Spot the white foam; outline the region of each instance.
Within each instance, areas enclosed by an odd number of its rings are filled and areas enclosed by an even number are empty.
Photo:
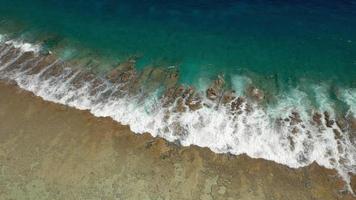
[[[19,49],[24,52],[31,52],[38,53],[40,51],[41,47],[40,45],[36,44],[32,44],[18,40],[9,40],[5,42],[5,43],[9,45],[13,45],[14,47]]]
[[[311,85],[311,86],[313,89],[315,94],[316,102],[318,102],[318,111],[321,112],[326,111],[330,114],[333,114],[333,109],[334,111],[335,106],[334,102],[331,101],[329,96],[328,95],[328,86],[325,84],[320,84],[318,85]],[[336,115],[331,115],[332,118],[336,117],[334,116]]]
[[[349,107],[349,113],[354,117],[356,117],[356,88],[351,88],[347,89],[344,89],[342,90],[340,99],[346,103]]]
[[[261,158],[269,160],[295,168],[306,166],[314,162],[326,167],[336,169],[347,182],[349,172],[356,173],[356,147],[352,145],[348,136],[344,134],[338,143],[331,128],[318,128],[311,124],[311,112],[307,109],[312,106],[306,94],[296,88],[287,93],[279,95],[277,104],[264,108],[252,103],[252,111],[233,116],[231,111],[222,105],[217,109],[213,107],[204,107],[196,111],[189,111],[181,113],[175,113],[172,108],[163,108],[160,104],[156,94],[145,97],[145,101],[138,101],[141,96],[120,98],[110,97],[102,101],[98,100],[101,95],[89,96],[92,85],[88,82],[78,89],[72,87],[70,83],[76,75],[65,79],[70,73],[70,69],[66,69],[69,73],[65,73],[59,77],[53,77],[44,81],[39,74],[33,75],[26,75],[20,73],[4,74],[0,73],[0,76],[15,80],[21,88],[30,91],[46,100],[67,105],[81,109],[87,109],[96,116],[110,117],[123,124],[130,125],[131,130],[136,133],[143,133],[147,132],[155,136],[163,137],[169,141],[179,141],[183,146],[196,145],[209,148],[216,153],[230,153],[238,155],[244,153],[253,158]],[[321,109],[326,109],[333,115],[332,102],[323,102],[326,97],[324,88],[315,87],[315,91],[320,95],[316,98],[323,103]],[[355,109],[355,89],[347,89],[343,94],[343,98],[350,106],[353,113]],[[298,112],[303,122],[295,125],[291,125],[283,120],[279,122],[275,121],[280,118],[288,118],[292,111]],[[237,91],[242,91],[249,79],[246,77],[234,76],[233,83]],[[107,90],[111,90],[113,86],[109,83],[104,81]],[[335,124],[332,128],[342,132]],[[20,44],[18,48],[29,49]],[[202,102],[211,103],[206,98]],[[298,129],[298,133],[293,133],[293,129]],[[169,119],[165,116],[169,112]]]
[[[307,119],[309,115],[307,109],[311,107],[311,103],[306,93],[296,88],[295,89],[291,89],[289,92],[280,94],[277,98],[278,98],[278,102],[274,105],[268,107],[267,113],[272,117],[276,119],[276,118],[280,117],[285,118],[289,116],[291,112],[296,111],[300,114],[303,119]]]

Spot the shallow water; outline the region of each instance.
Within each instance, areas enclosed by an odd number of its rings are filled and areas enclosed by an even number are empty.
[[[321,81],[330,81],[334,84],[344,83],[349,86],[355,87],[356,47],[356,21],[355,4],[351,1],[272,2],[268,1],[169,1],[98,1],[43,1],[39,0],[24,2],[16,1],[1,1],[0,16],[5,22],[11,20],[22,24],[20,35],[31,40],[42,40],[42,37],[49,37],[44,43],[51,48],[55,47],[65,40],[67,49],[70,42],[92,48],[97,53],[121,59],[135,54],[142,56],[141,65],[156,63],[161,63],[165,65],[180,65],[183,82],[198,84],[197,80],[201,78],[211,78],[218,73],[223,73],[227,76],[249,72],[255,72],[259,76],[274,75],[277,80],[274,87],[284,87],[288,81],[295,85],[303,77],[309,77],[314,80]]]
[[[152,1],[137,2],[95,1],[0,1],[1,32],[4,38],[1,44],[0,77],[16,81],[19,86],[48,100],[91,111],[95,116],[109,116],[122,123],[128,124],[135,133],[147,132],[186,145],[193,144],[210,148],[216,152],[239,154],[245,153],[252,157],[264,158],[293,167],[301,167],[315,162],[329,168],[335,168],[347,181],[348,173],[355,173],[356,154],[353,124],[355,119],[356,99],[356,5],[351,1],[274,2],[268,1],[199,1],[194,3],[187,1],[174,2]],[[76,71],[75,65],[80,65],[87,69],[92,68],[101,73],[109,72],[119,62],[125,61],[131,56],[138,56],[136,67],[139,75],[132,85],[140,89],[134,95],[100,75],[101,86],[96,86],[94,81],[78,84],[74,82],[81,73]],[[187,111],[175,112],[179,100],[164,108],[160,98],[170,83],[161,79],[163,73],[159,69],[170,70],[174,65],[179,71],[179,83],[195,85],[198,91],[196,96],[203,106],[198,111],[186,106]],[[218,74],[224,74],[225,85],[222,94],[231,89],[236,90],[236,96],[247,96],[247,103],[243,104],[240,113],[231,113],[230,104],[220,106],[220,102],[205,97],[205,91]],[[60,76],[42,76],[58,64],[52,60],[37,74],[27,73],[36,68],[43,55],[35,55],[34,62],[18,61],[27,51],[41,51],[46,49],[74,68],[66,68]],[[327,125],[327,114],[334,121],[341,119],[348,120],[348,125],[345,129],[338,124]],[[250,87],[256,88],[264,94],[261,101],[252,101]],[[117,97],[117,91],[125,91],[125,96]],[[321,120],[315,113],[321,113]],[[152,65],[159,70],[151,70]],[[184,97],[187,103],[189,98]]]

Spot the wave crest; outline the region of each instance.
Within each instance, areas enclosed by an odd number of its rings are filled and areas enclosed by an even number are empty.
[[[350,116],[342,118],[337,118],[338,114],[334,113],[333,105],[327,102],[321,86],[314,87],[322,106],[317,109],[313,109],[312,102],[308,101],[304,92],[296,88],[285,94],[279,96],[276,104],[264,106],[262,102],[265,97],[263,91],[251,85],[251,79],[237,75],[234,79],[236,89],[247,88],[243,94],[238,95],[224,86],[224,78],[220,77],[211,84],[206,91],[200,92],[189,86],[183,86],[178,83],[178,73],[173,69],[147,68],[140,72],[134,69],[135,60],[131,59],[120,65],[105,77],[97,75],[87,70],[68,66],[68,64],[52,55],[40,55],[40,46],[12,40],[0,43],[0,79],[15,81],[19,87],[32,92],[46,100],[82,109],[88,110],[96,116],[110,117],[123,124],[129,125],[132,131],[136,133],[142,133],[146,132],[186,146],[191,145],[196,145],[209,148],[213,151],[219,153],[246,154],[254,158],[261,158],[269,160],[295,168],[302,167],[315,162],[325,167],[336,169],[348,184],[350,173],[356,174],[355,105],[356,98],[354,89],[344,89],[340,97],[344,101],[350,106]]]

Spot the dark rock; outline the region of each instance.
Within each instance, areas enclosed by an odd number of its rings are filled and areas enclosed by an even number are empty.
[[[245,101],[243,97],[239,97],[237,98],[233,101],[231,103],[231,109],[232,111],[236,111],[240,110],[242,105]]]
[[[206,94],[207,98],[214,101],[219,99],[223,92],[223,88],[225,83],[223,76],[218,76],[218,79],[214,81],[213,82],[211,86],[207,89]]]
[[[182,96],[183,96],[183,94],[185,90],[186,89],[182,86],[180,86],[175,90],[174,97],[176,98]]]
[[[347,122],[344,118],[340,118],[336,120],[336,123],[338,126],[342,131],[346,131],[347,129]]]
[[[296,125],[302,122],[302,121],[298,112],[293,111],[289,117],[291,121],[290,120],[290,125]]]
[[[187,105],[190,109],[194,111],[199,109],[202,108],[201,102],[201,98],[197,95],[194,89],[195,88],[189,88],[188,94],[186,95],[188,95],[185,101],[185,105]]]
[[[180,98],[177,99],[175,108],[175,112],[184,112],[186,111],[186,107],[184,101],[184,99],[180,97]]]
[[[295,126],[292,130],[292,132],[295,136],[299,131],[300,130],[296,127]]]
[[[120,82],[128,82],[134,75],[135,71],[131,70],[132,71],[128,71],[121,73],[119,78]]]
[[[202,108],[202,105],[200,100],[195,100],[193,101],[187,101],[186,104],[190,109],[190,110],[195,111]]]
[[[175,100],[174,95],[177,88],[173,87],[169,88],[168,88],[165,92],[162,99],[163,105],[165,107],[167,107],[169,105]]]
[[[313,118],[313,122],[314,122],[319,126],[323,125],[322,124],[322,120],[321,122],[322,115],[318,112],[315,112],[313,115],[312,120]]]
[[[334,120],[331,120],[330,117],[329,113],[326,111],[324,113],[324,117],[326,124],[327,127],[331,128],[334,124]]]
[[[176,86],[169,88],[166,90],[164,95],[162,99],[163,105],[164,106],[166,107],[170,105],[175,102],[177,98],[183,98],[185,90],[184,86],[180,85],[181,86]]]
[[[334,137],[336,140],[340,140],[342,136],[341,135],[341,134],[337,129],[333,129],[334,135]]]
[[[326,126],[330,128],[332,128],[332,127],[334,124],[334,120],[330,120],[326,121]]]
[[[193,87],[189,87],[185,89],[182,95],[183,98],[187,98],[195,92],[194,88]]]
[[[218,97],[217,91],[213,88],[208,88],[207,91],[206,96],[207,94],[207,97],[211,100],[216,100]]]
[[[135,73],[136,75],[135,66],[135,60],[129,59],[128,61],[121,63],[120,63],[118,67],[117,67],[113,70],[106,76],[109,81],[114,83],[121,82],[127,82],[132,78]]]
[[[246,103],[245,110],[247,113],[251,113],[253,110],[252,106],[250,105],[252,104]]]
[[[228,91],[224,93],[222,99],[222,103],[225,104],[230,103],[234,98],[235,100],[235,97],[234,92],[230,91]]]

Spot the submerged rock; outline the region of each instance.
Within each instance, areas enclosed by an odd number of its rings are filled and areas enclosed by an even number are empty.
[[[236,111],[240,110],[242,106],[245,101],[246,100],[242,97],[239,97],[237,98],[233,101],[231,103],[231,109],[232,111]]]
[[[167,107],[169,105],[174,102],[175,99],[174,96],[176,88],[174,87],[170,87],[172,88],[168,88],[165,92],[162,99],[162,103],[163,107]]]
[[[61,75],[64,71],[64,67],[62,63],[61,62],[57,62],[59,63],[54,64],[50,71],[48,72],[48,76],[57,77]]]
[[[182,97],[186,99],[187,98],[194,93],[195,93],[195,89],[193,87],[189,86],[189,87],[185,89],[182,95]]]
[[[185,105],[187,105],[190,109],[194,111],[200,109],[202,107],[201,102],[201,97],[198,95],[193,87],[188,87],[185,91],[183,95],[185,99]]]
[[[227,104],[234,100],[236,97],[234,91],[228,91],[224,92],[221,102],[223,104]]]
[[[322,121],[321,120],[322,116],[319,112],[315,112],[313,115],[312,120],[313,118],[313,122],[315,122],[317,126],[321,126],[322,125]]]
[[[289,117],[290,119],[290,125],[296,125],[302,122],[301,117],[300,119],[300,114],[297,112],[293,111]]]
[[[206,96],[207,94],[207,97],[211,100],[216,100],[218,97],[217,91],[216,90],[212,88],[208,88],[207,91]]]
[[[129,60],[120,64],[119,65],[119,66],[110,72],[106,77],[109,81],[113,83],[124,82],[128,82],[133,76],[136,73],[135,66],[136,61],[132,59],[129,59]]]
[[[164,106],[166,107],[170,105],[175,102],[175,101],[178,97],[182,97],[185,90],[184,86],[180,85],[181,86],[176,86],[166,89],[165,93],[164,94],[162,99],[163,105]]]
[[[43,70],[47,67],[57,62],[57,59],[53,56],[47,56],[43,58],[34,63],[30,63],[33,65],[27,65],[30,69],[25,73],[28,75],[32,75],[40,73]]]
[[[341,133],[336,129],[333,129],[334,134],[334,138],[337,140],[340,140],[342,137]]]
[[[3,69],[1,70],[6,71],[10,71],[14,69],[20,68],[23,64],[35,58],[35,56],[34,52],[24,52],[19,58],[15,59],[11,59],[7,62],[1,64],[6,64],[0,67],[5,67],[3,66],[8,65]]]
[[[336,120],[336,123],[339,128],[343,131],[346,131],[347,129],[347,123],[346,119],[342,118],[340,118]]]
[[[254,100],[259,102],[263,100],[264,100],[264,98],[265,96],[263,91],[253,86],[251,86],[247,88],[247,95]]]
[[[185,112],[187,108],[186,107],[184,101],[185,100],[181,97],[179,98],[178,98],[176,102],[175,109],[174,111],[177,112],[181,112],[179,113],[184,112]]]
[[[224,78],[223,76],[218,76],[218,79],[214,81],[213,82],[211,86],[207,89],[206,94],[207,98],[213,101],[218,100],[222,96],[223,88],[225,83]]]
[[[178,82],[179,78],[179,74],[178,70],[171,70],[167,72],[168,75],[166,77],[164,81],[164,85],[166,88],[170,88],[176,86]]]
[[[190,110],[195,111],[201,109],[202,107],[201,101],[198,99],[194,100],[188,100],[187,99],[186,104],[190,109]]]
[[[72,81],[72,85],[76,87],[76,88],[80,88],[81,87],[86,83],[94,79],[95,79],[96,76],[92,73],[88,71],[83,71],[79,73]]]
[[[350,123],[350,134],[349,134],[351,142],[355,143],[353,144],[356,145],[356,118],[353,118],[353,116],[350,120],[349,125]]]
[[[327,127],[331,128],[334,124],[334,120],[330,119],[330,115],[326,110],[324,113],[324,117],[326,124]]]

